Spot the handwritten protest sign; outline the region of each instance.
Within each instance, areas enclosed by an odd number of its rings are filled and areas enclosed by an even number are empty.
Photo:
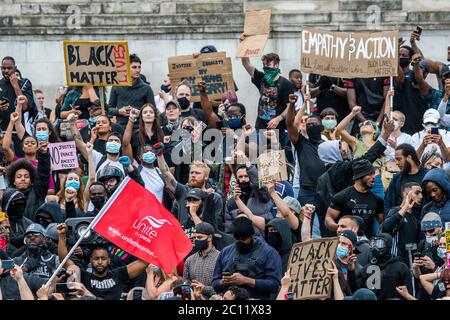
[[[279,150],[277,151],[273,150],[269,150],[268,152],[261,154],[258,158],[258,172],[259,186],[262,187],[268,184],[266,183],[274,180],[277,181],[287,180],[288,178],[287,174],[286,161],[284,150]]]
[[[326,30],[314,28],[306,28],[302,30],[301,61],[301,68],[303,72],[315,73],[328,76],[350,78],[356,77],[363,78],[393,76],[397,76],[398,66],[398,31],[373,32],[373,33],[364,32],[359,33],[337,32],[331,32]]]
[[[70,141],[66,142],[55,143],[49,144],[49,150],[51,158],[51,169],[54,171],[78,168],[78,160],[76,148],[75,141]]]
[[[291,251],[288,263],[288,270],[290,270],[291,284],[291,290],[294,300],[330,298],[332,282],[325,270],[331,265],[330,262],[334,259],[338,242],[338,237],[334,238],[323,238],[294,244]]]
[[[213,100],[220,99],[223,93],[235,90],[232,73],[232,66],[231,59],[226,57],[226,52],[213,53],[201,54],[196,58],[191,55],[176,56],[168,58],[169,72],[169,76],[171,80],[172,88],[175,89],[178,84],[184,80],[188,81],[192,88],[192,101],[196,102],[200,102],[200,94],[198,90],[197,83],[201,81],[206,83],[208,97]]]
[[[104,86],[131,86],[132,83],[129,59],[128,42],[111,42],[89,41],[80,42],[78,41],[64,41],[64,52],[66,72],[66,79],[68,86],[81,85]]]
[[[260,56],[263,51],[270,33],[270,28],[271,10],[269,9],[267,10],[260,10],[246,11],[245,16],[244,33],[246,36],[244,40],[240,44],[237,51],[236,57],[240,58],[245,57]]]

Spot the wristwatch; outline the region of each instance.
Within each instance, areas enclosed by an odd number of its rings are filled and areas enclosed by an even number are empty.
[[[329,91],[333,92],[335,87],[337,86],[334,84],[333,83],[330,87]]]

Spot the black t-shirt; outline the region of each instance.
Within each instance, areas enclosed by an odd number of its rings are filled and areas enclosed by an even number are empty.
[[[101,278],[96,276],[92,273],[81,270],[81,283],[83,283],[87,289],[97,297],[106,300],[119,300],[124,289],[125,282],[129,280],[128,272],[126,266],[124,266],[107,272],[106,276]]]
[[[317,98],[316,102],[319,114],[325,109],[329,107],[333,108],[338,114],[338,118],[337,121],[338,123],[344,119],[350,112],[348,104],[348,101],[346,97],[342,97],[335,93],[327,89],[328,90],[321,90],[321,94]],[[316,74],[310,74],[309,78],[309,82],[315,84],[316,86],[320,78],[323,77],[327,78],[327,81],[330,86],[333,84],[339,87],[344,88],[344,82],[342,78],[327,77]]]
[[[370,238],[373,234],[373,230],[374,220],[377,214],[383,213],[383,200],[371,191],[363,193],[357,191],[354,186],[351,186],[334,195],[330,208],[340,211],[340,217],[344,215],[357,215],[364,219],[366,236]]]
[[[275,81],[277,87],[269,87],[264,80],[264,73],[256,69],[255,69],[253,78],[252,79],[252,83],[257,87],[260,92],[260,98],[258,104],[258,116],[256,122],[256,129],[265,129],[269,121],[282,113],[285,109],[289,100],[289,95],[295,92],[295,86],[288,80],[281,76]],[[285,121],[283,120],[278,124],[278,129],[282,130],[286,129]]]
[[[297,153],[297,158],[299,163],[300,169],[300,181],[301,187],[305,188],[316,188],[318,178],[325,172],[325,166],[318,154],[318,148],[319,144],[312,143],[309,139],[307,139],[300,133],[296,144],[294,145]]]
[[[381,77],[377,78],[370,78],[364,79],[360,78],[348,79],[344,81],[344,87],[349,88],[355,89],[356,95],[356,99],[357,105],[362,106],[362,112],[365,118],[369,120],[376,121],[379,114],[383,107],[384,103],[384,87],[389,86],[390,82],[388,77]]]

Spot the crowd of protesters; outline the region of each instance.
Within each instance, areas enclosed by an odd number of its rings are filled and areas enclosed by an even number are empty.
[[[263,70],[256,68],[247,57],[241,60],[249,77],[237,81],[252,81],[259,93],[258,105],[244,106],[234,92],[225,92],[220,100],[211,100],[207,94],[207,84],[182,82],[172,87],[169,76],[161,75],[161,85],[155,93],[140,70],[144,62],[135,54],[130,56],[132,87],[113,87],[107,95],[93,86],[61,87],[53,109],[41,90],[34,89],[24,70],[20,73],[13,57],[4,57],[1,62],[0,99],[1,150],[0,183],[0,300],[131,299],[153,300],[160,299],[205,300],[290,299],[292,295],[288,258],[294,243],[327,237],[339,237],[336,257],[326,271],[332,282],[332,300],[388,299],[429,300],[450,298],[450,270],[444,234],[445,224],[450,222],[450,131],[450,69],[447,64],[429,59],[419,47],[420,35],[412,31],[408,45],[400,40],[398,76],[392,78],[344,79],[312,74],[304,81],[300,70],[291,70],[286,78],[279,70],[280,58],[275,52],[262,56]],[[94,244],[84,243],[74,251],[50,285],[45,285],[73,245],[67,219],[95,218],[126,175],[146,187],[178,220],[193,244],[193,250],[177,268],[167,273],[157,266],[138,259],[106,241]],[[287,180],[268,182],[260,186],[256,157],[270,149],[284,150],[290,175]],[[52,171],[48,144],[72,140],[76,142],[79,164],[76,170]],[[204,139],[205,131],[217,129],[223,136],[222,142]],[[255,125],[246,121],[248,108],[258,109]],[[203,156],[213,142],[216,146],[215,162]],[[378,285],[369,281],[373,265],[380,269]],[[218,51],[212,45],[203,48],[193,56]],[[193,91],[200,92],[200,102],[192,102]],[[427,80],[435,76],[438,84],[435,89]]]

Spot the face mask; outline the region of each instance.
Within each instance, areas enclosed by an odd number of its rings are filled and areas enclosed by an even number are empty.
[[[238,183],[239,187],[243,193],[249,194],[251,191],[252,190],[250,182],[245,182],[247,183]]]
[[[399,122],[398,121],[394,121],[394,126],[395,130],[398,130],[400,126]]]
[[[99,117],[100,116],[94,116],[96,117],[91,117],[90,116],[89,121],[91,125],[95,125]]]
[[[407,66],[411,63],[411,60],[409,58],[401,57],[400,58],[400,64],[401,68],[405,68]]]
[[[170,91],[170,87],[167,85],[162,84],[161,86],[161,90],[165,92],[165,93],[169,93]]]
[[[205,240],[195,240],[194,242],[193,251],[196,252],[206,250],[208,247],[208,239],[203,239]]]
[[[264,75],[264,79],[266,83],[267,83],[269,87],[276,87],[275,80],[274,80],[280,72],[280,69],[278,68],[263,67]]]
[[[233,118],[228,120],[228,125],[230,129],[237,129],[242,127],[243,125],[243,123],[242,118]]]
[[[431,245],[433,245],[433,243],[437,241],[437,236],[435,235],[431,235],[433,236],[426,236],[426,242]]]
[[[268,244],[278,251],[281,249],[282,244],[282,240],[281,235],[277,232],[269,232],[267,235],[266,240],[267,244]]]
[[[177,100],[182,110],[184,110],[188,109],[190,105],[190,101],[185,97],[184,97],[177,99]]]
[[[91,201],[95,208],[95,209],[100,210],[103,206],[105,202],[105,201],[104,197],[100,196],[94,196],[96,197],[91,197]]]
[[[4,251],[6,251],[7,250],[8,242],[5,238],[0,236],[0,249]]]
[[[307,126],[306,131],[309,139],[312,141],[317,142],[321,140],[321,138],[322,126],[318,125],[319,126],[310,124],[308,125]]]
[[[330,130],[334,129],[336,127],[337,123],[337,121],[335,120],[330,120],[324,119],[326,120],[322,120],[322,125],[323,125],[325,129]]]
[[[65,187],[66,189],[70,187],[76,190],[77,192],[80,188],[80,182],[76,180],[69,180],[71,181],[66,181]]]
[[[239,241],[236,242],[236,247],[239,252],[243,254],[251,252],[253,244],[253,240],[251,243],[247,244],[243,242]]]
[[[142,161],[148,164],[152,164],[156,159],[156,157],[154,153],[150,151],[148,151],[142,155]]]
[[[349,252],[348,253],[348,248],[344,246],[338,245],[336,251],[336,255],[340,258],[345,258],[347,257]]]
[[[121,144],[115,141],[111,141],[106,143],[106,152],[109,153],[114,154],[118,154],[120,152]]]
[[[49,135],[48,131],[37,131],[36,134],[36,139],[39,141],[47,141],[49,137]]]
[[[437,250],[437,254],[441,259],[445,259],[446,258],[446,254],[447,252],[445,247],[438,247]]]

